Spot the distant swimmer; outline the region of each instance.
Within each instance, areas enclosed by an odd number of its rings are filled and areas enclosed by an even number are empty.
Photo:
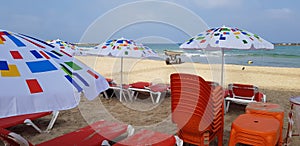
[[[254,62],[252,60],[248,60],[248,64],[252,64]]]

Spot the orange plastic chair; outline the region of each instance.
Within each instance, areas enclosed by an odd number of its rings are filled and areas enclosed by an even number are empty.
[[[249,103],[246,107],[246,113],[249,114],[258,114],[264,116],[270,116],[278,120],[280,123],[279,144],[280,145],[284,144],[283,143],[283,138],[282,133],[284,121],[284,110],[280,105],[272,103],[266,103],[256,102],[252,102],[254,103]]]
[[[280,122],[276,119],[272,117],[258,115],[256,114],[242,114],[235,119],[232,124],[229,142],[229,146],[234,146],[239,143],[243,144],[259,146],[273,146],[277,144],[279,144]]]
[[[195,75],[180,73],[176,73],[171,75],[171,99],[172,121],[177,124],[178,131],[177,134],[184,142],[196,145],[208,145],[217,135],[218,139],[218,145],[222,146],[223,141],[224,119],[224,111],[223,92],[222,87],[218,86],[213,88],[203,79],[199,76]]]

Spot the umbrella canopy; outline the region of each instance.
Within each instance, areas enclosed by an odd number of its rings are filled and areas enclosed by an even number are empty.
[[[143,44],[138,44],[132,40],[130,40],[123,38],[119,38],[121,39],[111,40],[107,41],[95,47],[95,49],[99,49],[98,53],[96,54],[104,56],[120,57],[121,59],[121,87],[120,98],[122,94],[122,92],[123,74],[122,75],[123,69],[123,59],[124,57],[129,58],[139,58],[154,57],[158,57],[157,53],[153,50],[148,47],[141,45]]]
[[[186,49],[197,50],[201,49],[206,50],[216,50],[221,49],[222,51],[222,66],[221,79],[221,83],[223,86],[223,81],[224,59],[224,49],[274,49],[274,45],[255,34],[249,32],[238,28],[234,28],[223,26],[222,27],[212,28],[205,31],[193,37],[187,41],[180,45],[180,48]]]
[[[105,79],[99,74],[67,53],[43,41],[26,35],[9,32],[4,30],[0,30],[0,111],[0,118],[23,114],[59,110],[63,110],[73,108],[79,104],[81,92],[83,92],[88,99],[91,100],[98,96],[100,92],[102,92],[108,88],[108,84]]]
[[[141,45],[143,44],[138,44],[132,40],[130,40],[123,38],[119,38],[121,39],[111,40],[107,41],[95,47],[95,49],[99,49],[98,55],[108,56],[119,57],[141,58],[148,57],[158,57],[157,53],[148,47]]]
[[[236,28],[227,27],[223,26],[223,27],[209,29],[193,37],[181,45],[180,48],[187,49],[208,49],[206,50],[218,48],[227,49],[274,49],[274,45],[255,34],[253,34],[245,30],[240,29]]]
[[[55,39],[57,40],[50,40],[46,42],[56,47],[62,49],[60,50],[64,51],[69,54],[74,55],[75,55],[77,50],[78,50],[76,46],[73,44],[63,41],[59,39]]]

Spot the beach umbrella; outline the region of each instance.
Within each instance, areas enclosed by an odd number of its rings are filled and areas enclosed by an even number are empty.
[[[55,40],[51,40],[45,41],[48,43],[58,48],[63,52],[65,52],[72,55],[76,55],[76,53],[78,49],[78,47],[71,43],[60,40],[61,39],[57,39]]]
[[[110,40],[109,40],[95,47],[95,49],[98,49],[97,55],[106,56],[117,57],[121,58],[121,82],[120,87],[121,85],[120,98],[122,94],[123,72],[123,58],[141,58],[154,57],[158,57],[158,54],[153,50],[148,47],[144,46],[141,44],[137,44],[135,41],[123,38],[118,38],[120,39]]]
[[[265,40],[259,36],[242,29],[223,26],[221,27],[212,28],[200,33],[197,35],[191,38],[187,41],[180,45],[180,49],[181,48],[189,50],[216,50],[221,49],[222,53],[221,82],[222,86],[223,84],[224,60],[224,50],[227,49],[240,49],[244,50],[249,49],[274,49],[274,45],[271,43]]]
[[[98,96],[100,92],[102,92],[108,88],[108,83],[102,76],[69,54],[41,40],[22,34],[9,32],[4,30],[0,30],[0,111],[0,118],[17,115],[41,112],[50,111],[70,109],[78,105],[80,100],[81,93],[84,93],[85,97],[91,100]]]

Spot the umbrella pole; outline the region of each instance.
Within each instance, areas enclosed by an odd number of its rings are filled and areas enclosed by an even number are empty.
[[[224,77],[223,79],[224,75],[224,61],[225,63],[224,58],[224,50],[225,49],[221,48],[222,54],[222,60],[221,73],[221,85],[223,88],[224,82]]]
[[[121,83],[120,88],[121,86],[120,93],[120,101],[122,102],[123,86],[123,57],[121,57]]]
[[[223,79],[224,75],[224,66],[225,60],[224,62],[225,56],[224,58],[225,53],[224,55],[224,50],[225,49],[221,48],[222,54],[222,59],[221,74],[221,86],[224,88],[223,84],[224,86],[224,77]],[[227,108],[226,105],[227,107],[225,97],[224,99],[224,105],[225,109]],[[224,114],[226,114],[226,110],[224,110]]]

